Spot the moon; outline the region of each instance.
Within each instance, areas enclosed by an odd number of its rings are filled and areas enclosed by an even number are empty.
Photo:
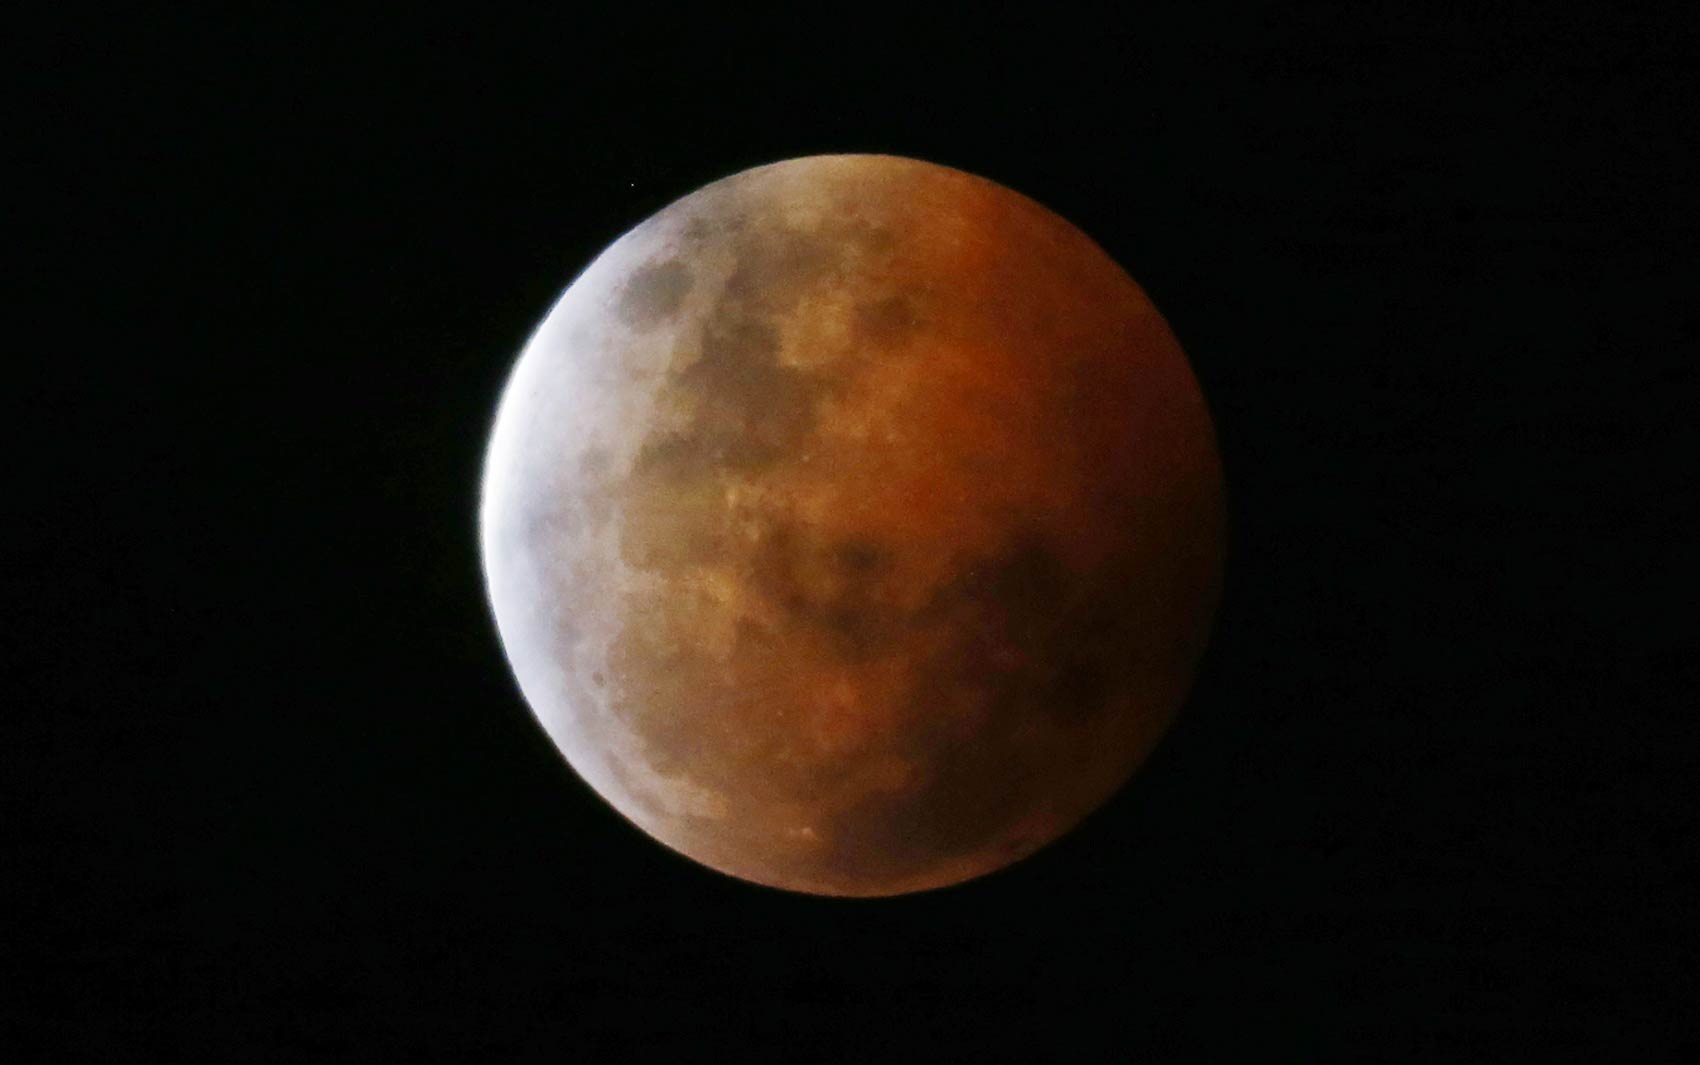
[[[525,700],[576,773],[614,809],[654,839],[705,866],[759,884],[823,896],[888,896],[952,885],[1007,866],[1065,833],[1121,787],[1157,742],[1186,696],[1218,598],[1225,536],[1221,476],[1210,413],[1180,345],[1143,290],[1082,232],[1022,194],[952,168],[891,156],[832,154],[747,169],[683,197],[616,240],[568,287],[525,345],[502,394],[488,446],[479,516],[485,582],[502,644]]]

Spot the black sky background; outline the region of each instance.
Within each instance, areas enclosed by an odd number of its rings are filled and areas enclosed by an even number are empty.
[[[7,80],[10,166],[40,186],[8,204],[30,293],[12,311],[53,339],[17,351],[24,416],[9,544],[15,791],[4,816],[16,886],[0,976],[11,1061],[422,1061],[1681,1060],[1696,988],[1694,884],[1680,869],[1696,833],[1692,600],[1675,577],[1690,555],[1697,276],[1691,172],[1697,36],[1682,25],[1605,11],[1437,20],[1374,5],[1243,6],[1230,15],[883,17],[801,13],[750,23],[632,3],[618,20],[497,21],[482,15],[89,16],[19,27]],[[557,294],[606,243],[675,197],[748,165],[829,150],[901,153],[967,169],[1029,194],[1082,227],[1147,288],[1187,350],[1216,415],[1232,512],[1226,595],[1188,710],[1133,783],[1075,833],[1014,869],[946,891],[876,903],[813,899],[752,887],[697,868],[631,830],[567,770],[516,694],[483,599],[473,513],[485,435],[512,358]]]

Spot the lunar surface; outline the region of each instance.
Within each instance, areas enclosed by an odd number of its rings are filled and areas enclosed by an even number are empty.
[[[567,289],[528,342],[504,390],[487,455],[480,520],[485,579],[502,641],[527,703],[576,772],[616,810],[655,839],[710,868],[763,884],[820,895],[881,896],[937,888],[1002,868],[1063,834],[1124,784],[1183,702],[1217,599],[1224,536],[1220,472],[1209,414],[1180,346],[1143,291],[1082,232],[1023,196],[966,172],[889,156],[820,156],[762,166],[714,183],[672,204],[610,245]]]

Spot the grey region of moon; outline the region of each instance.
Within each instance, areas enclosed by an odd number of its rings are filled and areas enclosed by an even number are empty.
[[[1118,790],[1158,740],[1185,696],[1218,598],[1223,540],[1221,477],[1210,416],[1181,348],[1143,291],[1083,233],[1022,195],[955,169],[890,156],[842,155],[795,159],[734,174],[676,201],[614,242],[570,285],[527,343],[503,392],[487,454],[479,522],[485,574],[500,637],[526,701],[574,770],[617,811],[659,842],[713,869],[782,889],[837,896],[887,896],[953,884],[1004,867],[1064,833]]]

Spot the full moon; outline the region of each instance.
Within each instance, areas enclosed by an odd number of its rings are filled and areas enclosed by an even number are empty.
[[[741,172],[679,199],[614,242],[568,287],[525,345],[501,397],[486,457],[479,522],[484,572],[500,638],[525,700],[571,766],[613,808],[657,841],[710,868],[764,885],[827,896],[887,896],[951,885],[1008,866],[1066,832],[1118,790],[1152,749],[1184,701],[1217,601],[1223,550],[1222,480],[1209,412],[1180,345],[1143,290],[1081,231],[1021,194],[962,171],[893,156],[837,155],[794,159]]]

